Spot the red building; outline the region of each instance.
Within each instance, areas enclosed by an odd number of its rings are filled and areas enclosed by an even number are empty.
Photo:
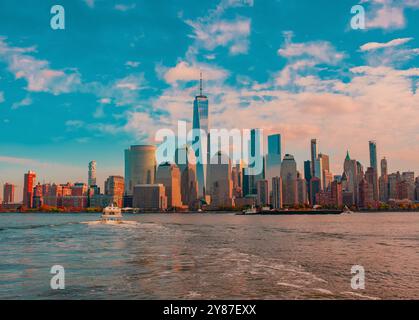
[[[36,177],[36,173],[32,171],[28,171],[28,173],[25,173],[24,178],[23,200],[23,205],[26,207],[31,208],[33,204],[33,190],[35,183]]]

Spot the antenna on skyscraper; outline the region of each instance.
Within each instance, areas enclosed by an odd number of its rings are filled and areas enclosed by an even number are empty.
[[[202,83],[202,70],[200,73],[200,96],[202,96],[203,87],[202,89],[203,86]]]

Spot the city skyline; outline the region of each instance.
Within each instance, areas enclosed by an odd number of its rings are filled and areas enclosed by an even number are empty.
[[[93,159],[98,160],[97,179],[100,186],[109,175],[123,175],[123,150],[132,144],[148,143],[155,127],[172,127],[177,120],[186,120],[192,126],[193,99],[199,93],[197,82],[201,70],[204,75],[204,92],[209,98],[211,127],[266,128],[265,134],[280,133],[282,137],[282,154],[291,154],[295,157],[299,171],[303,172],[303,161],[310,159],[307,145],[312,137],[319,140],[318,151],[331,156],[331,172],[339,173],[347,150],[366,167],[369,162],[368,140],[378,141],[377,160],[385,156],[389,160],[388,172],[419,171],[419,148],[415,117],[419,103],[417,92],[418,39],[412,37],[419,26],[414,4],[387,4],[387,8],[401,13],[387,24],[380,23],[379,14],[382,5],[376,1],[365,2],[365,7],[371,26],[365,31],[350,30],[350,1],[331,6],[304,1],[307,11],[292,11],[292,1],[268,2],[262,9],[256,1],[205,1],[197,5],[170,4],[163,13],[154,5],[140,3],[124,11],[106,2],[92,1],[92,7],[84,1],[62,2],[69,16],[79,16],[68,21],[66,30],[57,33],[49,28],[48,5],[14,7],[12,2],[3,1],[0,15],[15,18],[12,24],[1,18],[0,51],[0,107],[2,111],[0,122],[0,183],[10,182],[17,185],[15,198],[21,198],[24,171],[34,170],[41,181],[86,181],[86,164]],[[146,18],[149,14],[165,20],[166,25],[157,30]],[[96,26],[88,26],[88,18],[95,19]],[[34,19],[23,19],[24,14],[30,14]],[[108,25],[113,25],[115,30],[106,32]],[[97,19],[105,13],[108,21]],[[212,31],[217,37],[207,37]],[[21,28],[14,28],[16,21]]]

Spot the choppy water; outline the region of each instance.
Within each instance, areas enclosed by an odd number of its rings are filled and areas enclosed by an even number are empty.
[[[419,298],[419,213],[372,213],[337,216],[236,216],[231,214],[161,215],[125,215],[126,219],[139,221],[139,225],[129,226],[87,225],[80,222],[98,219],[96,214],[30,214],[0,214],[0,299],[243,299],[398,299]],[[62,290],[50,290],[50,267],[57,264],[65,268],[66,289]],[[350,284],[352,276],[350,270],[352,265],[362,265],[366,272],[366,290],[352,290]]]

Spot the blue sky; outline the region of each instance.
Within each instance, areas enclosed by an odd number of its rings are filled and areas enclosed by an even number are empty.
[[[419,1],[372,0],[368,1],[287,0],[137,1],[71,0],[59,2],[65,9],[65,30],[51,30],[50,25],[50,7],[58,2],[45,0],[2,0],[0,8],[0,183],[8,181],[22,187],[24,170],[36,170],[40,181],[64,182],[87,179],[87,163],[94,158],[98,162],[99,182],[108,174],[123,174],[123,149],[132,144],[152,140],[156,128],[175,126],[177,120],[192,120],[192,99],[197,92],[196,79],[203,70],[205,81],[205,91],[210,101],[210,121],[212,127],[241,128],[263,127],[267,133],[280,132],[283,137],[283,151],[295,155],[300,169],[303,161],[309,158],[309,139],[318,137],[321,152],[330,154],[334,173],[339,174],[346,151],[368,166],[368,139],[377,140],[379,157],[388,156],[390,170],[419,170],[419,132],[417,124],[419,101],[416,91],[419,74]],[[360,3],[366,10],[366,30],[351,30],[351,7]]]

